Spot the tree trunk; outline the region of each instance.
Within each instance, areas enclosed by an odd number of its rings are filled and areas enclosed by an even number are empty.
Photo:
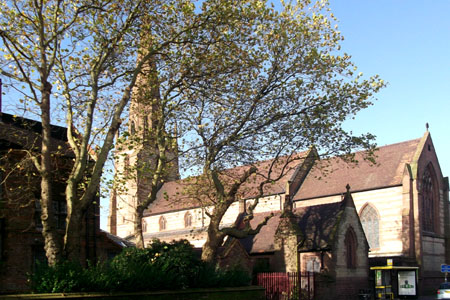
[[[145,246],[143,237],[142,224],[143,213],[144,209],[142,209],[139,205],[135,211],[134,230],[135,243],[137,248],[143,249]]]
[[[208,233],[207,240],[202,249],[202,254],[201,259],[205,262],[213,264],[216,262],[217,257],[218,249],[223,243],[224,236],[219,230],[219,226],[220,222],[216,219],[212,219],[208,227]]]
[[[68,260],[82,263],[81,243],[82,233],[83,224],[84,210],[73,206],[68,203],[67,208],[66,229],[66,233],[64,237],[64,255]],[[85,242],[88,243],[88,240]]]
[[[41,212],[41,219],[43,228],[42,233],[44,240],[44,248],[48,262],[49,266],[54,266],[61,258],[61,251],[60,238],[57,234],[55,228],[55,223],[51,198],[50,189],[50,184],[48,179],[44,179],[44,175],[41,180],[41,196],[40,203],[42,211]]]
[[[52,182],[51,175],[52,170],[50,145],[51,145],[50,109],[50,102],[51,84],[44,82],[42,89],[41,117],[42,125],[42,134],[41,157],[40,169],[41,179],[41,197],[40,201],[42,210],[41,218],[43,227],[42,234],[44,238],[45,245],[44,247],[48,261],[48,264],[52,266],[56,264],[61,259],[61,249],[60,238],[56,231],[52,201],[51,182]]]

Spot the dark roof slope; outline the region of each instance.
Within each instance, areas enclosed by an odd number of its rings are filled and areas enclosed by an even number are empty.
[[[243,245],[247,252],[251,254],[271,252],[275,250],[274,246],[275,236],[276,231],[280,222],[280,218],[281,212],[276,212],[269,220],[267,224],[261,228],[260,232],[256,235],[247,237],[240,240],[241,244]],[[272,213],[270,212],[266,212],[262,213],[255,213],[253,218],[250,223],[253,229],[264,220],[268,216]]]
[[[127,240],[118,236],[112,234],[106,231],[102,230],[100,230],[106,237],[119,246],[123,248],[130,247],[135,247],[135,245],[134,243]]]
[[[0,121],[1,123],[13,125],[15,127],[23,129],[30,130],[39,134],[41,134],[42,130],[42,126],[41,122],[14,115],[9,114],[0,112]],[[67,134],[66,136],[67,128],[55,125],[51,125],[51,137],[57,139],[67,141]]]
[[[355,159],[359,160],[357,165],[345,163],[341,158],[334,157],[327,160],[317,161],[300,188],[294,197],[294,200],[308,199],[345,193],[345,185],[350,184],[353,192],[357,191],[373,189],[384,187],[401,185],[405,164],[411,162],[421,139],[416,139],[400,143],[379,147],[375,153],[376,157],[376,166],[363,159],[363,152],[355,153]]]
[[[294,219],[300,231],[300,238],[299,250],[304,250],[306,251],[324,249],[330,248],[333,244],[336,231],[340,215],[344,206],[341,201],[336,203],[332,203],[301,208],[294,210]],[[276,212],[273,216],[257,235],[248,237],[240,240],[244,247],[249,253],[254,254],[260,253],[273,252],[276,232],[280,221],[281,212]],[[253,229],[266,218],[271,212],[254,214],[254,219],[250,220]]]
[[[0,113],[0,148],[21,148],[33,150],[39,150],[41,146],[42,140],[41,134],[42,132],[42,126],[40,122],[4,113]],[[51,125],[51,136],[52,140],[51,145],[51,151],[61,153],[65,155],[73,155],[67,142],[66,134],[67,129],[59,126]]]
[[[299,250],[317,250],[331,248],[334,243],[334,238],[335,238],[340,215],[344,206],[344,202],[335,202],[326,204],[299,208],[294,211],[298,221],[298,225],[303,235],[299,245]]]

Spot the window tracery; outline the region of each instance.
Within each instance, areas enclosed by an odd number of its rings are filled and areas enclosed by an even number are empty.
[[[360,214],[360,219],[368,242],[371,249],[379,248],[379,216],[377,212],[373,206],[369,204],[364,207]]]
[[[167,222],[165,218],[163,217],[165,216],[161,216],[159,220],[159,230],[161,231],[165,230],[167,226]]]
[[[422,213],[423,231],[435,232],[435,218],[436,196],[434,180],[432,169],[431,165],[428,165],[423,174],[421,183],[422,205]]]
[[[345,237],[345,241],[344,241],[346,249],[346,258],[347,268],[356,268],[357,263],[356,256],[357,241],[356,236],[352,227],[348,227]]]
[[[147,223],[144,219],[142,222],[142,230],[143,232],[147,232]]]
[[[191,227],[192,225],[192,214],[191,216],[190,212],[186,212],[184,218],[184,222],[185,228]]]

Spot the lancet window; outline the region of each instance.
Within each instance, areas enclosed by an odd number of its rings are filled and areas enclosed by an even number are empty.
[[[356,256],[357,240],[353,228],[349,227],[347,230],[345,237],[345,241],[344,241],[346,249],[346,258],[347,268],[356,268],[357,262]]]
[[[373,206],[369,204],[364,207],[360,214],[360,219],[367,239],[369,244],[370,248],[373,249],[379,248],[379,224],[380,224],[379,220],[379,216],[376,210]]]
[[[437,204],[436,186],[434,178],[434,174],[432,166],[428,165],[423,174],[421,182],[422,207],[422,215],[423,231],[435,232],[435,219],[436,213],[435,211]]]

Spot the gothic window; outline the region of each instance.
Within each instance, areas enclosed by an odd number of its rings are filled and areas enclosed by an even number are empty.
[[[145,117],[143,118],[144,124],[143,133],[143,137],[146,138],[147,134],[146,134],[149,129],[148,126],[148,121],[147,117]]]
[[[135,127],[135,122],[133,121],[131,121],[131,124],[130,129],[131,133],[129,134],[134,135],[136,130]]]
[[[366,205],[363,209],[360,214],[360,219],[366,236],[371,249],[379,248],[379,216],[377,212],[371,205]]]
[[[435,232],[435,213],[437,196],[435,190],[436,186],[432,174],[434,174],[433,170],[431,165],[428,165],[422,177],[421,187],[422,201],[422,213],[423,231]]]
[[[161,216],[159,220],[159,230],[162,231],[166,229],[167,223],[166,218],[165,220],[164,216]]]
[[[147,222],[144,220],[142,220],[142,230],[143,232],[147,232]]]
[[[192,225],[192,216],[190,212],[186,212],[185,216],[184,217],[184,222],[185,228],[191,227]]]
[[[130,161],[128,156],[125,156],[124,159],[124,175],[126,178],[129,174],[130,165]]]
[[[320,270],[321,266],[320,261],[318,257],[309,257],[307,258],[306,259],[306,270],[309,272],[320,272]]]
[[[357,263],[356,259],[356,255],[357,241],[356,236],[352,227],[348,227],[345,237],[345,241],[344,241],[346,252],[346,258],[347,268],[356,268]]]

